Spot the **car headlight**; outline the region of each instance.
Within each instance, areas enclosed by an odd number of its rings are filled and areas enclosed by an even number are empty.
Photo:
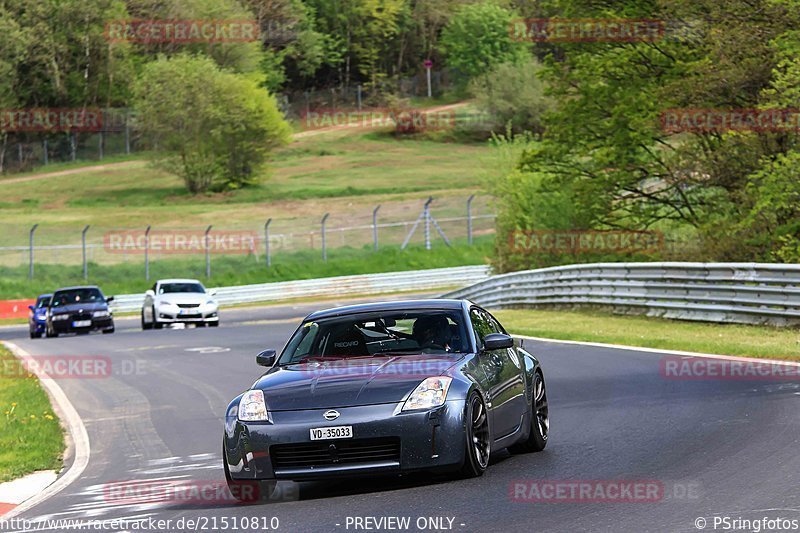
[[[93,317],[97,318],[110,316],[109,315],[109,311],[105,310],[99,310],[101,311],[97,311],[93,312]]]
[[[206,301],[206,305],[212,306],[216,306],[217,305],[215,301],[210,299]]]
[[[172,306],[175,305],[170,302],[166,301],[163,301],[159,303],[159,306]]]
[[[243,395],[239,405],[238,417],[242,421],[267,421],[269,418],[264,398],[263,391],[259,390],[250,390]]]
[[[46,320],[46,314],[36,314],[35,317],[36,320],[40,320],[41,321]]]
[[[405,402],[402,411],[412,410],[427,409],[438,407],[444,404],[452,379],[449,377],[429,377],[420,383]]]
[[[53,321],[58,321],[67,320],[70,318],[69,314],[54,314],[52,318]]]

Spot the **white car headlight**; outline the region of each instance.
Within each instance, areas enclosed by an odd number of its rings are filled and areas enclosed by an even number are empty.
[[[109,311],[105,310],[99,310],[101,311],[97,311],[93,312],[93,317],[97,318],[110,316],[109,315]]]
[[[159,303],[159,306],[172,306],[175,305],[170,302],[166,301],[163,301]]]
[[[269,418],[262,390],[248,390],[242,397],[239,406],[238,416],[240,421],[267,421]]]
[[[402,411],[412,410],[427,409],[438,407],[444,404],[452,379],[449,377],[429,377],[420,383],[405,402]]]
[[[210,299],[206,301],[206,305],[211,306],[215,306],[218,304],[213,300]]]

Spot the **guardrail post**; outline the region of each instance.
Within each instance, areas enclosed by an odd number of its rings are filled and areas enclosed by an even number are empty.
[[[269,227],[271,223],[272,219],[270,217],[266,222],[264,227],[265,237],[265,248],[266,264],[268,268],[271,267],[270,242],[269,244]]]
[[[326,238],[326,223],[328,216],[329,218],[329,213],[326,213],[321,220],[321,231],[322,253],[323,262],[327,262]]]
[[[104,156],[104,135],[103,131],[100,131],[99,133],[98,148],[98,152],[99,160],[102,160]]]
[[[48,165],[48,140],[44,138],[43,143],[43,163],[45,166]]]
[[[126,111],[125,120],[125,131],[124,129],[125,137],[125,153],[130,155],[130,130],[129,119],[130,117],[129,112]]]
[[[374,251],[378,251],[379,243],[378,238],[377,215],[381,205],[377,205],[373,211],[373,220],[372,225],[373,233]]]
[[[88,267],[87,263],[86,240],[86,234],[90,227],[90,225],[86,225],[83,230],[81,238],[82,240],[82,253],[83,273],[84,280],[88,280]]]
[[[29,279],[33,280],[34,272],[34,234],[37,228],[38,228],[38,224],[34,224],[30,230],[29,235]]]
[[[213,226],[209,225],[206,230],[204,235],[205,249],[206,271],[206,278],[210,279],[211,275],[210,253],[209,240],[209,234]]]
[[[471,245],[473,244],[473,232],[472,221],[471,204],[475,197],[475,194],[472,194],[467,201],[467,232],[468,244]]]
[[[146,279],[148,282],[150,277],[149,266],[149,236],[152,226],[148,225],[145,231],[145,273]]]

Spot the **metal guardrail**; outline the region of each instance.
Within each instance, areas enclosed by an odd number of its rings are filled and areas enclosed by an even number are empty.
[[[245,303],[278,301],[298,298],[323,296],[331,297],[360,294],[368,295],[415,290],[430,290],[446,287],[469,285],[485,279],[490,275],[490,268],[485,265],[448,268],[336,277],[216,288],[216,298],[221,306]],[[114,312],[128,312],[141,310],[145,294],[116,295],[111,305]]]
[[[688,320],[779,325],[800,325],[800,265],[745,263],[665,263],[601,263],[564,266],[517,272],[495,276],[444,296],[454,298],[467,298],[487,307],[500,308],[554,306],[608,306],[619,312]]]

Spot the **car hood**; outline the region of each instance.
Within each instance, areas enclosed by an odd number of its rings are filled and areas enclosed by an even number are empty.
[[[96,302],[92,303],[79,303],[51,308],[53,313],[58,314],[68,312],[88,311],[88,312],[100,310],[108,310],[108,304],[101,302]]]
[[[273,368],[256,382],[252,388],[263,390],[268,410],[277,411],[347,407],[401,402],[425,378],[442,374],[458,362],[462,356],[452,355],[404,355],[398,356],[338,358],[322,361],[296,364]]]
[[[167,293],[158,296],[157,299],[158,303],[169,302],[173,304],[202,304],[211,298],[208,294],[200,293]]]

